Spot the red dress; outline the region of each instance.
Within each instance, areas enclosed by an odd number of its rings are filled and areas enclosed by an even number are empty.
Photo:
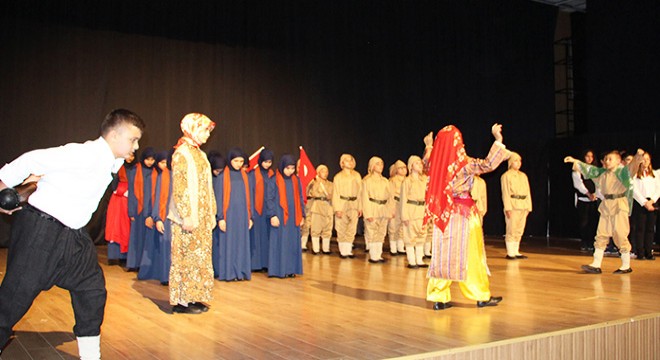
[[[120,252],[125,254],[128,250],[130,230],[130,220],[128,214],[128,197],[126,196],[128,189],[128,180],[125,169],[122,165],[118,173],[119,182],[116,190],[113,192],[108,204],[106,222],[105,235],[106,241],[116,243],[120,245]]]

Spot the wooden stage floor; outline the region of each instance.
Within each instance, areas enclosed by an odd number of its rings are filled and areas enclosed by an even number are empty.
[[[452,285],[454,308],[435,312],[425,300],[426,270],[407,270],[404,256],[395,257],[385,264],[368,264],[361,244],[355,251],[357,258],[342,260],[335,254],[331,256],[304,254],[304,276],[291,279],[271,279],[260,273],[254,273],[251,282],[216,282],[210,312],[199,315],[171,314],[167,288],[154,281],[136,281],[136,273],[130,273],[117,266],[105,266],[105,247],[97,247],[107,281],[108,299],[102,333],[102,353],[104,359],[378,359],[418,354],[538,334],[660,312],[660,261],[632,261],[633,273],[624,275],[611,274],[620,264],[619,258],[604,258],[602,275],[582,274],[579,265],[591,262],[591,256],[564,247],[568,242],[526,238],[522,246],[523,253],[530,255],[528,260],[506,260],[502,238],[487,238],[492,294],[505,297],[498,307],[479,308],[460,294],[457,284]],[[76,359],[77,347],[72,331],[74,320],[68,292],[55,288],[41,294],[27,314],[15,327],[16,337],[2,355],[2,359]],[[0,249],[0,278],[4,277],[7,249]]]

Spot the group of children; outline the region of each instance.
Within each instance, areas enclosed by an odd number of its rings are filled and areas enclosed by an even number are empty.
[[[655,260],[652,249],[658,208],[657,204],[660,197],[660,171],[652,169],[650,153],[638,149],[637,154],[624,157],[617,151],[611,151],[603,156],[602,167],[594,166],[595,160],[593,150],[586,151],[583,157],[584,161],[580,161],[569,156],[565,158],[565,162],[573,163],[573,183],[576,190],[576,206],[578,210],[583,249],[590,249],[587,247],[595,238],[592,263],[581,267],[586,273],[602,274],[601,264],[611,238],[620,253],[621,265],[614,273],[623,274],[633,272],[629,262],[632,257],[641,260]],[[594,232],[592,223],[597,223]],[[628,240],[630,234],[632,242]],[[598,212],[594,215],[596,207]]]
[[[282,155],[278,168],[273,169],[274,153],[268,149],[261,150],[256,168],[249,169],[247,156],[240,148],[233,148],[223,157],[218,151],[209,151],[208,158],[213,174],[213,186],[217,205],[216,226],[213,232],[213,268],[216,279],[227,281],[251,280],[252,272],[267,272],[269,277],[287,278],[302,274],[302,252],[306,250],[311,237],[311,254],[331,254],[330,242],[334,223],[340,259],[352,258],[359,217],[363,218],[365,243],[369,264],[384,263],[383,248],[387,235],[390,256],[405,254],[408,268],[412,269],[429,267],[425,260],[431,258],[432,229],[424,223],[426,190],[428,181],[424,163],[418,155],[409,156],[407,164],[399,160],[389,167],[388,179],[383,175],[384,163],[378,156],[369,159],[367,176],[362,177],[355,169],[355,158],[348,153],[340,156],[341,171],[330,182],[328,166],[320,164],[316,169],[317,176],[305,187],[296,175],[296,160],[290,155]],[[146,147],[138,161],[127,161],[119,172],[108,208],[106,231],[109,264],[124,264],[129,271],[136,271],[139,280],[155,279],[168,286],[171,249],[171,224],[167,216],[171,193],[171,152],[158,152]],[[527,216],[532,209],[529,185],[526,175],[520,171],[521,157],[512,152],[508,170],[501,179],[506,228],[507,259],[524,259],[519,247]],[[471,193],[482,222],[487,209],[486,185],[482,179],[476,175]]]

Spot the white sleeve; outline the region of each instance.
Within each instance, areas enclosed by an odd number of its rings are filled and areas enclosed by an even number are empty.
[[[586,196],[589,192],[584,183],[581,177],[581,173],[577,171],[573,171],[572,174],[571,173],[574,188],[580,192],[582,194]]]

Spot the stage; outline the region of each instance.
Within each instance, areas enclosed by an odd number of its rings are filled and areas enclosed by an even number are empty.
[[[484,349],[510,344],[520,344],[524,350],[517,355],[500,350],[494,358],[568,358],[564,354],[574,354],[573,358],[586,358],[581,352],[602,358],[656,359],[660,334],[660,261],[632,260],[632,274],[612,275],[621,262],[617,257],[605,257],[601,275],[583,274],[579,266],[591,262],[591,255],[578,252],[578,241],[526,237],[520,250],[530,258],[526,260],[506,260],[503,239],[487,237],[487,249],[492,295],[505,297],[500,306],[480,308],[462,296],[457,284],[452,285],[453,308],[434,312],[425,300],[426,269],[406,269],[405,256],[392,257],[386,264],[369,264],[366,259],[361,237],[355,250],[356,259],[340,259],[333,242],[334,256],[303,254],[304,275],[291,279],[268,278],[264,273],[253,273],[252,281],[215,283],[214,296],[209,312],[199,315],[171,314],[166,287],[155,281],[136,281],[136,273],[106,264],[105,247],[97,247],[107,281],[108,299],[102,333],[102,354],[104,359],[378,359],[398,357],[452,359],[489,358]],[[41,294],[27,314],[15,327],[15,338],[2,354],[2,359],[75,359],[78,352],[72,329],[74,320],[68,292],[55,288]],[[553,339],[554,335],[568,333],[584,343],[584,349],[575,349],[574,345],[551,341],[547,351],[523,344],[530,339]],[[611,335],[597,335],[612,326],[643,321],[643,330],[613,330]],[[7,249],[0,249],[0,278],[4,277]],[[637,346],[614,352],[607,350],[625,344],[642,344]],[[593,355],[592,346],[601,349],[603,355]]]

